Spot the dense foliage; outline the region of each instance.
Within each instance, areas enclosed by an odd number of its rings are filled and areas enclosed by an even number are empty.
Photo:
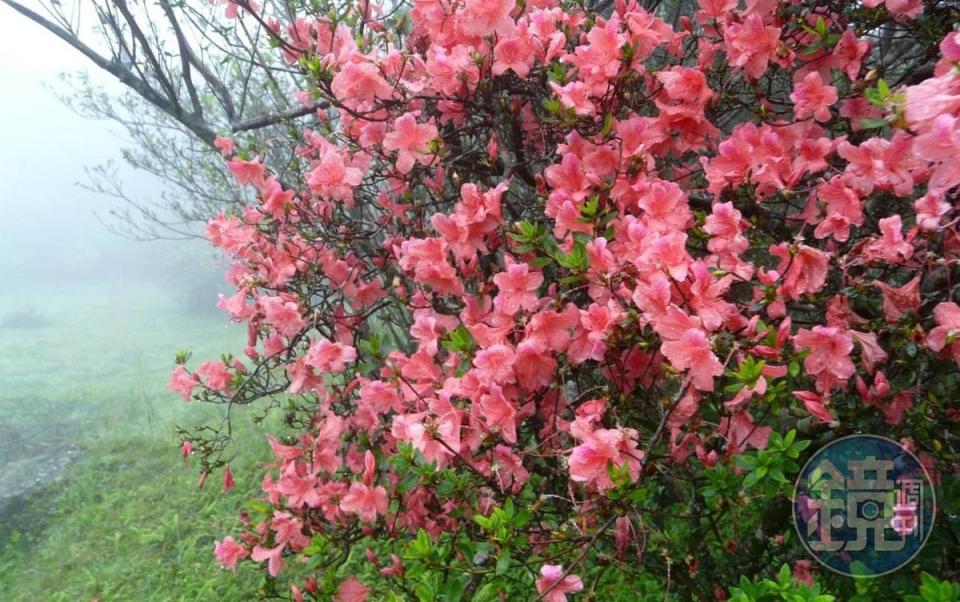
[[[231,440],[231,409],[259,401],[284,413],[287,430],[269,438],[275,459],[262,476],[263,498],[250,503],[239,528],[215,546],[220,564],[265,563],[264,596],[321,599],[566,600],[569,595],[629,600],[650,597],[830,600],[825,592],[872,600],[916,590],[920,579],[935,595],[956,572],[960,327],[956,191],[960,178],[960,35],[951,31],[958,11],[951,3],[896,0],[858,2],[701,0],[691,16],[677,3],[645,8],[624,0],[585,7],[567,0],[421,0],[388,9],[370,4],[293,10],[230,0],[225,15],[269,27],[277,53],[304,79],[300,102],[319,106],[314,127],[290,129],[297,148],[280,179],[259,160],[268,150],[224,137],[216,140],[238,182],[257,191],[256,203],[210,221],[206,235],[233,260],[227,276],[237,289],[220,306],[249,329],[247,355],[193,364],[182,354],[169,386],[186,398],[227,405],[225,423],[184,432],[184,454],[198,453],[204,478],[223,468],[223,487],[256,476],[230,472]],[[789,494],[801,461],[829,440],[857,431],[887,434],[917,452],[939,484],[938,529],[912,569],[880,580],[855,582],[816,572],[791,530]]]

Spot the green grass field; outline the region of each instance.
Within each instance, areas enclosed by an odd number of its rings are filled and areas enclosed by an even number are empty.
[[[245,335],[241,328],[227,326],[223,315],[183,311],[176,294],[155,283],[131,283],[112,286],[80,286],[0,294],[0,497],[0,532],[0,600],[240,600],[259,577],[243,570],[236,576],[217,567],[212,556],[213,541],[236,528],[236,508],[258,490],[258,484],[239,481],[235,490],[223,495],[218,478],[211,478],[204,490],[197,489],[198,469],[180,461],[174,425],[191,425],[216,416],[219,409],[186,403],[164,389],[177,349],[190,349],[196,358],[219,357],[221,352],[239,349]],[[236,475],[255,474],[251,465],[265,457],[268,445],[254,432],[234,464]]]

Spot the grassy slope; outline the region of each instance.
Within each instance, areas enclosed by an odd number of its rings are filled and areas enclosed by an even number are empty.
[[[257,579],[251,574],[232,575],[215,568],[211,552],[214,539],[233,530],[236,507],[256,489],[256,484],[239,482],[236,491],[224,496],[214,478],[202,492],[196,488],[197,470],[180,463],[173,425],[192,424],[215,415],[216,409],[181,402],[163,389],[177,348],[193,349],[196,359],[214,357],[243,343],[241,330],[224,328],[224,319],[217,315],[198,316],[178,310],[176,299],[159,287],[143,284],[112,288],[67,289],[40,297],[0,295],[0,316],[32,305],[45,320],[41,328],[0,330],[0,426],[23,440],[6,448],[9,457],[23,447],[42,454],[43,448],[69,444],[80,445],[80,459],[68,467],[66,480],[49,486],[45,494],[34,494],[0,530],[8,536],[0,544],[0,589],[2,600],[170,600],[241,599],[240,590]],[[235,465],[239,476],[266,451],[263,439],[255,436]]]

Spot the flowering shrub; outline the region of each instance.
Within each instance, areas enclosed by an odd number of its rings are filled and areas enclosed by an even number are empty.
[[[227,357],[189,369],[181,355],[169,387],[186,398],[242,406],[267,397],[284,412],[285,432],[269,437],[274,459],[262,476],[263,497],[242,513],[243,527],[216,543],[216,557],[224,567],[259,562],[268,575],[262,594],[306,599],[532,599],[556,602],[579,596],[740,598],[756,576],[768,575],[809,598],[826,599],[791,529],[788,494],[803,456],[833,438],[859,430],[890,434],[918,453],[945,491],[955,491],[960,345],[956,188],[960,181],[960,35],[948,29],[956,9],[934,1],[840,2],[699,0],[692,16],[622,1],[590,12],[567,0],[417,0],[408,11],[363,3],[306,19],[231,0],[227,14],[270,28],[282,60],[303,73],[303,103],[323,101],[314,127],[294,132],[299,181],[279,181],[241,141],[219,141],[236,181],[257,191],[257,203],[209,222],[206,236],[234,261],[227,276],[237,291],[219,303],[232,319],[248,325],[246,358]],[[229,432],[208,427],[185,433],[185,453],[199,452],[204,477],[229,462]],[[930,74],[896,72],[882,33],[896,28],[936,65]],[[955,572],[957,542],[937,536],[921,560],[935,575]]]

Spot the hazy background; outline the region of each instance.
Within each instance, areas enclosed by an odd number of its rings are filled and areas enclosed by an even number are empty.
[[[89,68],[82,56],[50,33],[0,3],[0,593],[2,600],[170,600],[186,595],[188,599],[239,599],[243,582],[214,568],[212,552],[213,540],[229,529],[240,494],[224,496],[216,486],[197,490],[198,467],[180,460],[177,424],[188,428],[216,417],[221,408],[185,402],[165,389],[178,349],[193,351],[192,365],[242,348],[244,329],[230,324],[215,307],[218,292],[229,292],[211,248],[204,240],[145,242],[130,241],[110,232],[100,221],[121,201],[84,190],[76,182],[86,181],[84,168],[112,160],[119,166],[127,195],[156,198],[157,182],[124,166],[120,150],[127,144],[113,123],[82,118],[65,106],[45,85],[69,93],[57,75]],[[119,85],[91,65],[91,81],[118,91]],[[238,481],[238,493],[253,484]]]
[[[98,220],[95,214],[109,220],[108,212],[121,201],[81,189],[76,183],[87,181],[83,168],[112,160],[122,167],[120,148],[125,142],[118,127],[108,122],[81,118],[60,102],[48,88],[69,92],[57,75],[89,67],[83,56],[42,28],[0,4],[0,195],[0,280],[2,288],[36,282],[69,281],[84,278],[113,278],[130,274],[159,265],[149,259],[184,247],[180,244],[138,244],[111,234]],[[120,169],[128,192],[149,198],[158,184],[147,174]],[[109,75],[91,66],[91,80],[113,90],[120,88]],[[201,242],[189,246],[195,251],[204,248]]]

